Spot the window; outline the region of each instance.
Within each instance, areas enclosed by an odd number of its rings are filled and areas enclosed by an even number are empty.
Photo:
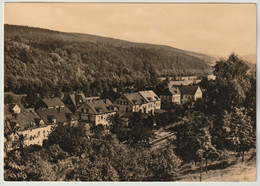
[[[38,131],[38,136],[40,136],[40,131]]]
[[[24,138],[27,138],[27,134],[26,135],[25,133]]]
[[[119,104],[119,101],[117,101],[117,104]]]
[[[84,113],[84,108],[83,109],[82,107],[81,112]]]
[[[101,120],[103,120],[103,116],[101,116]]]

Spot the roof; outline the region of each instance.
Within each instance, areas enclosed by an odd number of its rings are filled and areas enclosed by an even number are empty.
[[[128,93],[123,95],[131,102],[129,103],[131,103],[135,105],[138,105],[143,104],[147,102],[138,92],[134,92],[136,93]]]
[[[49,107],[62,106],[65,104],[57,97],[54,98],[44,99],[41,100]]]
[[[20,131],[21,130],[25,130],[31,127],[35,127],[34,123],[38,123],[36,122],[40,120],[40,119],[39,115],[34,111],[35,110],[31,108],[29,109],[25,109],[24,107],[20,107],[22,105],[18,105],[21,109],[21,112],[15,116],[15,118],[9,116],[8,114],[11,114],[11,112],[7,112],[7,111],[9,108],[13,108],[14,105],[7,104],[9,105],[5,105],[5,119],[9,119],[11,121],[9,122],[14,122],[19,124]]]
[[[78,118],[66,107],[61,107],[57,109],[55,108],[47,109],[49,108],[40,108],[37,110],[36,111],[37,113],[45,123],[50,124],[52,124],[52,121],[51,123],[50,118],[54,118],[56,119],[56,123],[61,123],[70,121],[70,119],[74,120]]]
[[[86,97],[85,99],[86,101],[99,100],[101,98],[98,96],[93,96],[91,97]]]
[[[67,99],[70,98],[74,106],[76,107],[76,103],[75,94],[65,94],[64,99],[63,97],[63,102],[66,102]]]
[[[18,105],[21,110],[21,113],[27,110],[19,103],[11,103],[9,104],[5,104],[4,107],[4,118],[6,118],[6,116],[11,115],[12,115],[12,110],[16,104],[17,105]]]
[[[85,97],[84,93],[76,93],[75,96],[77,104],[80,98],[82,98],[82,101],[85,102],[86,101],[86,97]]]
[[[149,90],[145,91],[139,91],[139,94],[145,99],[146,99],[147,102],[155,101],[159,101],[160,99],[152,90]]]
[[[181,94],[183,94],[194,95],[199,87],[200,86],[180,86],[178,87],[180,90]]]
[[[94,100],[85,102],[84,104],[88,106],[94,113],[95,114],[100,114],[114,112],[118,110],[116,108],[109,99],[104,99],[102,100]],[[81,108],[80,106],[79,109]]]
[[[161,94],[162,95],[173,96],[174,95],[181,94],[179,88],[177,87],[175,88],[169,88],[171,89],[168,88],[164,89]]]

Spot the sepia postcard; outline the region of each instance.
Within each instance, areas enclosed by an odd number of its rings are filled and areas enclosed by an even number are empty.
[[[257,184],[257,141],[256,102],[257,6],[256,2],[232,3],[203,2],[197,3],[183,3],[173,2],[49,2],[4,2],[3,35],[3,66],[2,143],[3,169],[2,176],[4,184],[13,183],[46,181],[55,183],[60,182],[92,183],[101,182],[140,182],[144,183],[155,182],[160,183],[243,182],[253,185]]]

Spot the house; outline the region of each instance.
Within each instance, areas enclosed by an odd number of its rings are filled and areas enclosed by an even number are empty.
[[[144,91],[139,91],[139,93],[148,103],[148,113],[152,112],[153,114],[154,112],[154,110],[157,109],[161,109],[161,101],[159,97],[151,90],[148,90]]]
[[[75,112],[76,109],[86,101],[86,97],[85,97],[84,93],[68,93],[70,94],[65,94],[63,100],[63,101],[68,108],[73,112]]]
[[[36,110],[40,108],[47,108],[49,109],[61,107],[65,107],[64,103],[57,97],[54,98],[44,99],[43,99],[38,102],[35,107],[35,111]]]
[[[181,104],[184,104],[190,102],[188,103],[192,102],[190,103],[197,101],[197,99],[203,98],[202,97],[202,91],[200,87],[198,86],[192,86],[189,85],[185,86],[180,86],[178,87],[181,93]]]
[[[114,103],[117,107],[120,115],[122,115],[128,112],[140,112],[144,113],[146,111],[144,105],[147,103],[145,99],[137,92],[133,93],[126,93],[121,95]]]
[[[131,93],[126,93],[121,95],[114,103],[118,108],[119,112],[119,114],[123,115],[127,113],[128,112],[138,112],[150,114],[154,114],[154,110],[156,109],[160,109],[161,103],[160,104],[160,99],[153,91],[149,90],[150,91],[142,91]]]
[[[20,136],[22,135],[24,140],[24,145],[28,146],[31,145],[42,145],[43,140],[46,139],[51,129],[51,126],[46,125],[46,124],[34,110],[33,108],[26,109],[20,104],[8,104],[4,106],[5,114],[4,112],[5,123],[5,127],[4,129],[6,134],[9,134],[9,141],[12,142],[18,141]],[[9,149],[17,148],[15,146],[9,146]]]
[[[167,88],[163,90],[160,96],[161,100],[162,107],[163,107],[169,103],[172,103],[181,104],[181,93],[178,87],[174,87],[170,88]]]
[[[37,105],[37,110],[32,109],[34,108],[25,109],[22,105],[18,103],[14,104],[8,104],[4,106],[5,132],[10,140],[5,139],[5,141],[10,141],[11,143],[19,140],[20,136],[23,136],[24,141],[24,145],[28,146],[31,145],[42,145],[43,140],[46,139],[51,131],[51,128],[59,123],[66,124],[68,123],[73,124],[77,124],[77,118],[64,104],[59,98],[52,98],[48,99],[42,99]],[[17,148],[13,146],[8,148],[10,149]]]
[[[56,98],[43,99],[37,104],[38,106],[36,111],[37,113],[44,122],[49,125],[60,124],[77,124],[78,119],[60,99],[56,97]]]
[[[117,113],[117,109],[112,103],[109,99],[97,100],[98,99],[94,99],[87,101],[81,105],[81,106],[76,109],[75,113],[78,117],[80,120],[88,122],[94,125],[103,124],[101,125],[107,126],[111,124],[110,117],[116,114]]]

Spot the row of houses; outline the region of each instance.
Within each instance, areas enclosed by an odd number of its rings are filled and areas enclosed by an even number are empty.
[[[15,128],[18,132],[11,135],[11,141],[17,140],[19,134],[23,136],[25,145],[34,145],[32,144],[42,145],[43,140],[48,138],[48,136],[53,126],[60,124],[66,124],[77,125],[80,121],[92,125],[98,125],[100,124],[107,127],[111,124],[111,118],[117,113],[122,116],[126,116],[134,112],[139,112],[151,115],[155,114],[156,110],[160,110],[162,105],[166,103],[172,103],[183,104],[189,102],[193,102],[202,97],[202,90],[197,86],[181,86],[177,87],[171,87],[163,91],[159,98],[152,90],[140,91],[132,93],[124,93],[112,103],[109,99],[101,99],[98,97],[85,97],[84,93],[65,94],[63,100],[56,98],[43,99],[38,102],[34,108],[25,109],[20,103],[14,104],[6,104],[4,107],[5,130],[11,131]]]
[[[46,139],[51,131],[52,127],[61,124],[66,124],[77,125],[79,121],[91,125],[103,125],[107,127],[111,124],[111,120],[112,116],[119,112],[124,114],[123,110],[127,112],[139,112],[153,114],[155,109],[160,109],[160,98],[152,91],[141,91],[141,92],[130,94],[124,94],[117,100],[113,103],[108,99],[101,99],[98,97],[85,97],[84,93],[70,94],[66,94],[62,100],[59,98],[55,98],[43,99],[38,102],[34,108],[25,109],[20,103],[12,104],[6,104],[4,107],[5,130],[11,132],[15,128],[17,132],[10,135],[11,141],[18,140],[19,136],[23,136],[25,145],[34,145],[32,144],[42,145],[44,139]],[[122,110],[125,105],[126,107]]]

